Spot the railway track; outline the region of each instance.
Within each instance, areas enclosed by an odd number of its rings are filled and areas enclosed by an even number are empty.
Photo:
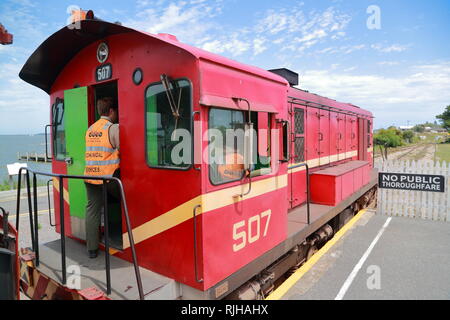
[[[432,143],[420,143],[422,144],[417,144],[409,146],[404,147],[400,147],[390,154],[388,154],[388,160],[419,160],[423,158],[427,158],[430,153],[429,149],[435,144]],[[375,155],[375,159],[381,158],[380,154]],[[431,153],[433,152],[435,151],[431,151]]]
[[[419,148],[419,146],[420,145],[415,145],[417,146],[411,147],[411,149],[409,151],[403,154],[401,154],[398,158],[397,156],[397,160],[403,159],[407,159],[405,157],[409,155],[414,154]],[[426,151],[430,144],[427,143],[422,146],[420,146],[421,147],[419,152],[416,153],[419,154],[423,151],[424,152]]]

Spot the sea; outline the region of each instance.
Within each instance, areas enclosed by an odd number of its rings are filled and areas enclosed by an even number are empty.
[[[42,172],[51,172],[51,162],[45,163],[41,163],[33,161],[18,160],[18,153],[23,154],[29,153],[32,154],[36,153],[44,155],[46,146],[45,143],[45,134],[37,134],[35,135],[0,135],[0,184],[4,184],[8,183],[9,174],[8,176],[7,164],[20,163],[27,163],[28,168]],[[48,177],[38,177],[39,182],[47,181]],[[13,181],[17,181],[17,177],[15,177]],[[50,144],[48,153],[50,153]]]

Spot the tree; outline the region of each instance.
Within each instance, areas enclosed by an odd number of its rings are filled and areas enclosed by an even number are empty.
[[[422,124],[414,126],[413,130],[416,132],[421,133],[423,133],[425,130],[425,125]]]
[[[398,129],[398,128],[394,126],[391,126],[386,129],[390,131],[391,131],[396,135],[402,137],[402,131]]]
[[[374,144],[379,146],[383,160],[387,160],[388,154],[388,149],[391,148],[397,147],[402,145],[402,139],[401,135],[398,135],[398,131],[394,129],[381,129],[373,136]]]
[[[448,105],[445,110],[442,114],[436,116],[437,119],[440,119],[440,121],[444,129],[445,128],[446,130],[450,130],[450,105]]]
[[[413,131],[409,130],[407,130],[403,132],[402,135],[403,140],[408,143],[412,143],[414,140],[415,135]]]

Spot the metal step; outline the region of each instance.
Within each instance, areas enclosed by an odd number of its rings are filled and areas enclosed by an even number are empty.
[[[99,251],[98,257],[94,259],[89,258],[84,244],[70,238],[66,238],[66,246],[67,284],[75,283],[73,275],[79,272],[81,286],[77,290],[95,287],[106,293],[105,255],[104,251]],[[111,282],[112,292],[108,297],[114,300],[138,300],[139,296],[133,264],[127,261],[123,260],[111,255]],[[180,291],[179,284],[172,279],[163,276],[144,268],[140,267],[143,287],[146,300],[171,300],[178,299],[180,295]],[[59,239],[39,246],[40,264],[37,269],[44,274],[59,283],[61,283],[62,276],[60,247],[62,246]]]

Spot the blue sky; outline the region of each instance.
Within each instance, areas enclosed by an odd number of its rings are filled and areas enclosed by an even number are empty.
[[[341,0],[325,1],[203,0],[67,1],[0,0],[0,21],[14,36],[14,45],[0,47],[0,134],[39,133],[49,121],[48,97],[44,92],[25,83],[18,78],[18,73],[26,60],[42,41],[66,24],[68,17],[67,8],[71,5],[93,10],[99,18],[110,21],[120,21],[125,25],[153,33],[170,33],[176,35],[179,40],[251,65],[267,69],[287,67],[300,74],[300,88],[371,110],[375,116],[375,128],[432,121],[450,102],[450,2],[445,0],[425,1],[402,0],[390,1]],[[381,15],[381,29],[369,30],[366,23],[370,15],[366,10],[371,5],[379,6]]]

